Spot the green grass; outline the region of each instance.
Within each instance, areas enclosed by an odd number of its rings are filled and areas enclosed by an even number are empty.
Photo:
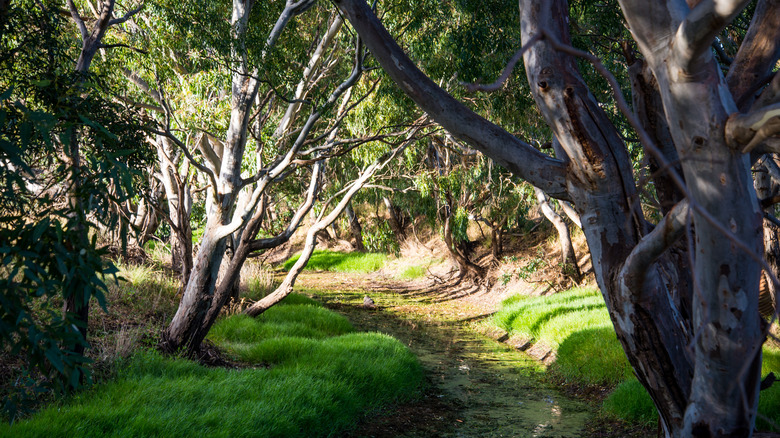
[[[414,266],[410,266],[406,268],[397,275],[397,278],[403,280],[411,280],[420,278],[424,277],[427,273],[428,267],[430,265],[418,265]]]
[[[260,436],[265,437],[302,437],[339,436],[354,426],[359,419],[386,405],[408,399],[416,394],[422,379],[422,370],[416,358],[403,344],[388,336],[376,333],[356,333],[344,318],[309,302],[308,298],[298,296],[291,300],[306,303],[280,305],[272,308],[255,321],[240,314],[218,321],[209,338],[243,360],[271,365],[244,369],[207,368],[186,360],[166,358],[154,352],[142,352],[127,360],[115,380],[81,393],[14,426],[0,425],[0,436],[37,437],[99,437],[154,436],[177,437],[203,436],[226,437]]]
[[[631,378],[618,385],[609,397],[604,402],[602,408],[606,412],[624,420],[646,426],[650,426],[657,423],[658,419],[658,414],[653,404],[652,400],[639,381],[635,378]]]
[[[614,332],[602,297],[597,289],[587,288],[576,288],[563,292],[538,298],[521,295],[512,296],[502,303],[502,307],[493,318],[493,323],[512,334],[533,339],[536,342],[541,342],[557,350],[557,358],[552,368],[564,378],[588,384],[616,384],[631,376],[632,372]]]
[[[606,400],[603,405],[603,411],[628,421],[649,425],[656,424],[658,417],[657,412],[648,393],[634,377],[620,384]],[[780,430],[771,424],[780,425],[780,384],[776,383],[769,388],[760,392],[759,399],[758,418],[755,424],[758,430],[779,432]],[[780,350],[769,347],[765,347],[763,352],[762,375],[766,376],[770,371],[780,375]]]
[[[513,335],[519,335],[544,343],[557,350],[556,360],[549,368],[568,381],[580,384],[618,385],[603,404],[603,412],[634,423],[652,426],[657,422],[657,413],[650,397],[636,378],[617,339],[604,303],[599,291],[595,289],[577,288],[545,297],[513,296],[504,301],[501,308],[494,316],[492,322]],[[770,430],[770,422],[780,425],[780,383],[760,393],[758,426],[759,430]],[[772,372],[780,376],[780,350],[764,347],[762,374]]]
[[[361,253],[357,252],[347,253],[343,253],[325,250],[316,250],[310,259],[305,269],[307,270],[364,273],[375,272],[383,267],[387,259],[387,255],[380,253]],[[287,260],[283,265],[283,269],[287,270],[291,269],[300,256],[296,255]]]

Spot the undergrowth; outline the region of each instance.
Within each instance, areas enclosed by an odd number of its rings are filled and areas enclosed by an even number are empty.
[[[377,271],[383,267],[387,259],[387,255],[382,253],[364,253],[356,252],[346,253],[324,250],[316,250],[312,255],[305,269],[307,270],[361,273],[368,273]],[[283,264],[283,268],[287,270],[291,269],[295,262],[299,259],[299,255],[295,255],[288,260]]]

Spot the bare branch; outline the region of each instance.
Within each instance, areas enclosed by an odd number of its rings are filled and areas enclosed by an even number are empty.
[[[707,57],[711,56],[710,47],[716,36],[725,26],[733,20],[750,1],[746,0],[705,0],[698,3],[689,13],[679,26],[672,44],[677,65],[681,65],[687,74],[693,73],[696,68],[701,68],[707,63],[701,62]]]
[[[81,35],[82,41],[86,40],[88,38],[89,34],[83,19],[80,15],[75,5],[72,0],[67,0],[67,5],[74,21],[79,29]]]
[[[224,143],[217,138],[208,134],[209,133],[202,132],[200,137],[196,142],[200,151],[214,171],[212,172],[218,173],[222,166],[221,156],[224,149]],[[218,148],[216,151],[211,145],[212,141],[216,144]]]
[[[140,4],[137,8],[127,11],[123,16],[119,18],[115,18],[110,20],[108,25],[110,26],[123,23],[130,19],[133,16],[140,12],[144,8],[144,4]]]
[[[780,134],[780,103],[776,103],[746,114],[735,113],[730,116],[726,124],[725,131],[727,140],[732,147],[737,148],[742,147],[742,153],[748,153],[764,141],[775,135]]]
[[[163,100],[161,94],[156,90],[151,87],[148,82],[143,79],[140,75],[126,68],[123,68],[123,73],[126,78],[143,91],[151,97],[154,101],[163,106]]]

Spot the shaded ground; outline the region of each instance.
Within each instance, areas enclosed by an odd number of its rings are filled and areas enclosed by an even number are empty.
[[[488,302],[458,293],[447,299],[433,284],[421,288],[409,283],[400,283],[386,277],[329,273],[306,273],[298,283],[307,292],[315,295],[328,306],[346,315],[358,329],[384,332],[401,340],[419,357],[427,373],[428,386],[420,400],[374,416],[364,421],[351,436],[360,437],[580,437],[589,435],[587,422],[595,411],[590,404],[567,396],[550,385],[540,364],[525,354],[477,334],[468,328],[468,323],[479,320],[490,314]],[[362,309],[364,295],[370,295],[379,307],[375,309]],[[612,436],[632,436],[624,429]],[[611,436],[594,430],[596,436]]]

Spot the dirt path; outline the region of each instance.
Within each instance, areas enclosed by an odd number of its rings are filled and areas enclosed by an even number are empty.
[[[393,437],[579,437],[584,435],[585,422],[592,414],[592,408],[585,402],[569,399],[542,381],[543,368],[527,355],[475,333],[467,325],[491,313],[491,300],[472,296],[452,288],[395,282],[387,277],[330,273],[313,273],[302,276],[298,284],[304,291],[315,295],[328,306],[346,315],[359,330],[378,331],[394,336],[409,346],[420,359],[426,371],[428,385],[421,400],[367,420],[352,436]],[[378,309],[366,309],[361,306],[366,294],[376,301]]]

